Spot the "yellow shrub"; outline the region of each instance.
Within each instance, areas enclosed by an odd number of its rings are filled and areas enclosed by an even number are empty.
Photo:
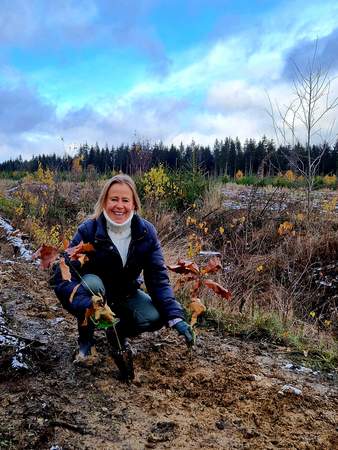
[[[277,231],[280,236],[288,234],[293,230],[293,224],[287,221],[286,221],[281,224],[280,224],[278,229]]]
[[[34,180],[46,185],[51,186],[54,184],[54,173],[50,170],[47,168],[45,171],[42,167],[41,163],[39,163],[38,168],[38,169],[34,174]]]
[[[22,216],[24,212],[24,208],[22,203],[20,203],[15,209],[15,214],[20,217],[21,216]]]
[[[25,183],[37,182],[48,186],[52,186],[54,183],[54,173],[49,169],[43,169],[41,162],[39,162],[37,171],[31,174],[27,174],[24,178]]]
[[[296,176],[292,170],[289,170],[285,172],[284,177],[285,178],[289,181],[291,182],[295,181],[297,177]]]
[[[84,158],[79,156],[74,158],[72,162],[72,170],[71,168],[72,173],[77,174],[81,174],[82,172],[82,167],[81,162],[83,159]]]
[[[243,172],[240,170],[238,170],[235,175],[235,179],[238,180],[242,179],[244,176]]]
[[[61,228],[60,225],[54,225],[49,229],[45,227],[39,222],[33,219],[30,224],[30,232],[33,238],[37,245],[47,244],[58,247],[62,244]]]
[[[187,257],[190,259],[194,258],[201,250],[202,248],[202,243],[200,238],[194,233],[188,237],[188,244]]]
[[[170,180],[164,168],[160,165],[161,166],[150,169],[144,176],[144,190],[147,195],[155,199],[160,199],[164,198],[167,189],[172,189],[178,192],[178,188],[170,183]]]
[[[331,212],[335,211],[337,204],[337,202],[338,198],[333,196],[331,200],[327,200],[323,202],[323,209],[327,212]]]
[[[337,178],[336,175],[326,175],[323,177],[323,181],[324,185],[329,186],[335,186],[337,182]]]

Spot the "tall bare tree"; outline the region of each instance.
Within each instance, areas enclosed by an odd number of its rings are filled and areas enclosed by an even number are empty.
[[[338,107],[338,97],[332,93],[332,86],[336,78],[330,77],[329,70],[322,67],[318,57],[318,49],[316,43],[312,57],[303,69],[294,62],[295,75],[293,81],[293,96],[288,104],[282,105],[277,102],[273,103],[268,94],[269,107],[268,113],[271,118],[278,143],[289,150],[285,155],[293,169],[304,177],[306,184],[306,199],[308,216],[310,216],[313,204],[312,199],[315,178],[321,160],[329,144],[333,142],[337,136],[333,131],[335,120],[330,120],[330,113]],[[320,151],[315,155],[312,148],[315,142],[320,145]]]

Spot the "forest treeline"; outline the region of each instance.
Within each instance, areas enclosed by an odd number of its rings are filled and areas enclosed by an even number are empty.
[[[66,172],[75,170],[94,171],[101,174],[121,171],[132,175],[136,173],[145,172],[151,167],[161,164],[170,169],[174,169],[201,170],[206,174],[215,176],[226,175],[233,177],[238,170],[247,175],[258,174],[262,176],[272,176],[296,167],[294,163],[300,164],[301,160],[306,161],[307,156],[304,148],[299,144],[293,147],[289,146],[276,146],[274,141],[264,137],[257,142],[253,139],[248,139],[242,144],[238,138],[234,139],[228,137],[223,140],[216,140],[213,146],[207,146],[199,145],[193,141],[189,145],[167,146],[162,143],[136,142],[132,144],[100,148],[98,144],[91,146],[84,144],[78,150],[75,156],[66,155],[62,156],[43,154],[33,157],[29,160],[24,160],[20,157],[0,163],[0,172],[6,173],[19,172],[35,172],[40,165],[45,169],[61,172]],[[319,175],[338,174],[338,141],[332,147],[326,143],[319,145],[313,145],[311,149],[312,159],[322,154],[318,170]]]

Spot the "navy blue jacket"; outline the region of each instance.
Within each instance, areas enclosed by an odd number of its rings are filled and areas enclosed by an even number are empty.
[[[95,251],[88,254],[90,260],[81,267],[78,261],[67,261],[71,269],[72,281],[63,281],[59,266],[54,273],[53,282],[55,293],[65,308],[75,315],[83,314],[84,310],[91,306],[91,296],[83,285],[79,287],[71,303],[69,300],[74,287],[81,282],[80,276],[89,273],[99,276],[105,285],[107,301],[114,308],[114,303],[123,301],[135,293],[140,286],[140,277],[142,270],[145,284],[148,293],[164,321],[176,318],[184,318],[184,313],[182,307],[175,299],[169,280],[160,245],[154,225],[134,213],[131,223],[131,238],[126,263],[124,267],[119,252],[109,237],[106,228],[106,219],[102,213],[98,219],[88,219],[80,225],[70,244],[71,248],[82,242],[94,245]]]

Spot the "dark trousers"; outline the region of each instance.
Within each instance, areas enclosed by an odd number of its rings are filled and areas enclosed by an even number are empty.
[[[152,301],[150,296],[140,289],[134,295],[116,304],[113,309],[120,321],[115,325],[115,329],[110,327],[106,332],[109,342],[114,346],[120,347],[118,340],[123,345],[125,338],[139,335],[144,332],[157,330],[164,326],[164,322],[161,318],[159,313]],[[79,342],[89,342],[94,343],[94,325],[90,319],[87,326],[81,326],[82,320],[78,319],[79,338]]]

